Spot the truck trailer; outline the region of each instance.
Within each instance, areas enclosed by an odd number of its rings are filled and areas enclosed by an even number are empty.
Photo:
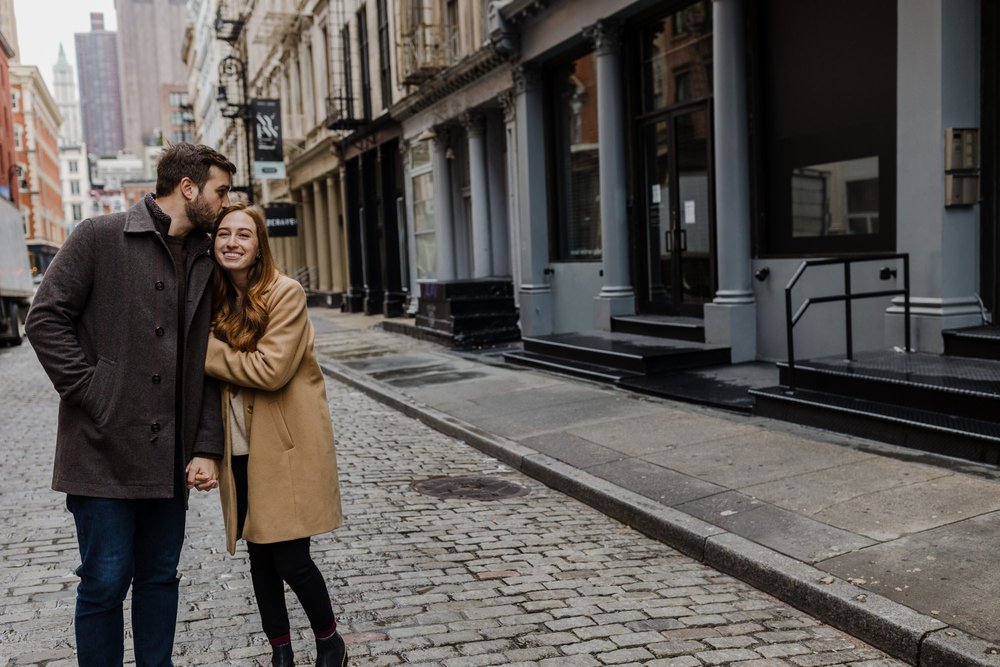
[[[21,213],[7,201],[0,197],[0,345],[18,345],[22,342],[20,319],[26,311],[34,291],[34,285],[24,233]]]

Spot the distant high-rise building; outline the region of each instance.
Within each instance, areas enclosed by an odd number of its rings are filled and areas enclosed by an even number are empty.
[[[63,120],[60,130],[59,142],[61,146],[79,146],[82,142],[82,129],[80,117],[80,108],[76,90],[76,83],[73,66],[68,63],[62,43],[60,44],[58,60],[53,68],[54,96]]]
[[[122,86],[124,141],[128,151],[140,156],[143,146],[156,142],[162,134],[170,141],[179,132],[178,113],[177,94],[187,91],[187,72],[182,59],[182,48],[187,19],[187,0],[116,0],[116,6]]]
[[[118,42],[116,32],[104,30],[104,18],[102,13],[91,13],[91,33],[75,33],[79,87],[82,113],[83,137],[91,153],[99,155],[113,155],[124,148],[123,133],[121,93],[119,78]]]

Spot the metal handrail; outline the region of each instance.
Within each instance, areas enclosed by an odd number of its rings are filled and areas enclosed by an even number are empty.
[[[788,356],[788,386],[790,391],[795,391],[795,362],[793,328],[811,304],[845,301],[845,319],[847,354],[847,360],[853,360],[852,301],[857,299],[904,295],[904,324],[905,352],[911,352],[909,264],[909,253],[894,253],[853,258],[813,259],[803,261],[785,288],[786,329]],[[903,260],[903,289],[855,293],[851,289],[851,265],[855,263],[894,260]],[[806,299],[796,312],[792,315],[792,289],[809,267],[842,264],[844,268],[844,293]]]

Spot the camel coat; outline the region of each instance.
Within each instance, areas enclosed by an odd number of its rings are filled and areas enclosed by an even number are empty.
[[[249,447],[248,472],[248,508],[242,535],[237,535],[236,491],[232,471],[230,424],[230,387],[224,387],[222,401],[225,448],[219,482],[228,549],[232,555],[239,537],[255,543],[276,543],[324,533],[339,527],[343,521],[334,442],[324,379],[315,355],[313,328],[307,314],[305,293],[299,284],[286,276],[279,276],[265,296],[269,317],[267,328],[253,352],[241,352],[211,336],[206,357],[206,375],[245,388],[244,401]]]

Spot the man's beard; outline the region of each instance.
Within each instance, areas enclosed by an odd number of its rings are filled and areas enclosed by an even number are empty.
[[[211,206],[205,202],[201,194],[200,194],[192,201],[185,203],[185,212],[189,220],[197,231],[211,233],[214,229],[216,215]]]

